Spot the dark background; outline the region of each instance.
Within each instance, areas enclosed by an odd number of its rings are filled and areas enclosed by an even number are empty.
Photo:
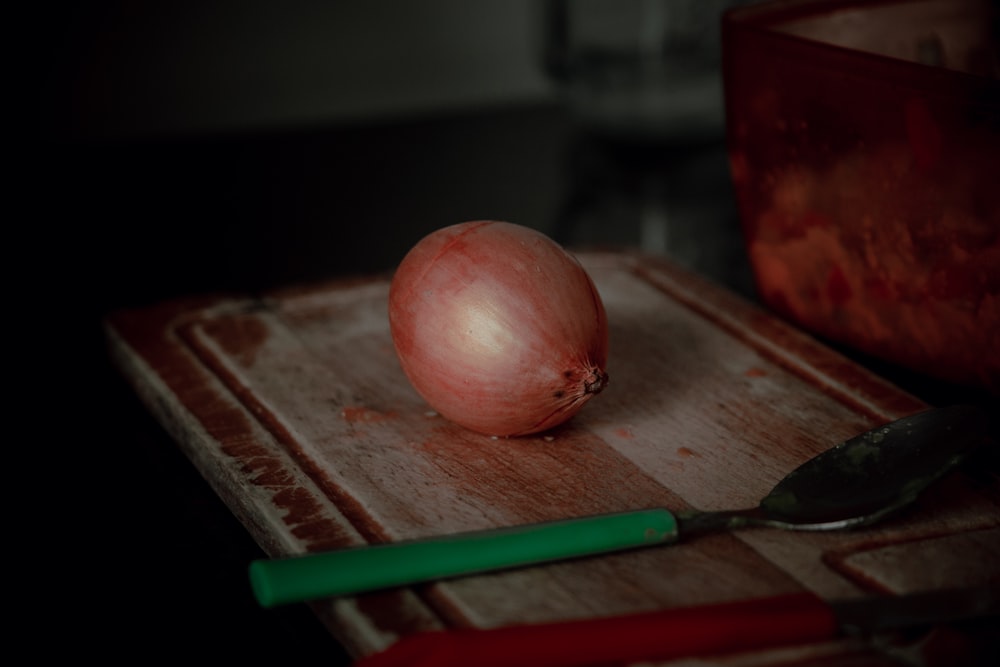
[[[30,502],[18,504],[18,521],[28,524],[47,576],[28,585],[22,616],[52,632],[35,650],[121,661],[204,656],[241,660],[312,658],[343,665],[348,659],[304,605],[261,611],[252,599],[245,573],[249,562],[264,555],[125,385],[105,358],[101,320],[108,312],[190,294],[223,291],[242,293],[339,276],[385,274],[420,237],[438,227],[470,219],[502,219],[534,227],[569,246],[631,246],[666,255],[753,300],[754,293],[730,188],[722,134],[635,143],[612,140],[580,122],[545,75],[538,52],[541,2],[443,2],[371,7],[371,3],[303,3],[286,12],[264,3],[173,3],[153,9],[121,1],[49,6],[40,34],[36,124],[21,170],[30,176],[20,195],[27,195],[8,252],[16,271],[12,292],[29,297],[16,319],[29,341],[13,345],[14,363],[31,369],[16,403],[32,413],[29,464],[18,468]],[[949,402],[973,393],[864,360],[933,402]],[[643,224],[651,208],[665,226],[651,239]]]

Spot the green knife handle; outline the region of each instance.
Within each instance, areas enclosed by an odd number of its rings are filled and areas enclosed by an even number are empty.
[[[678,539],[677,518],[667,509],[648,509],[458,534],[275,559],[253,561],[249,568],[251,587],[260,606],[268,607],[326,597],[356,594],[373,590],[639,547],[675,543]]]

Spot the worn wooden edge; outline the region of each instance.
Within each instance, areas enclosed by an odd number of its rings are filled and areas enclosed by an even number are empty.
[[[263,430],[254,433],[252,411],[224,392],[210,391],[222,386],[185,344],[179,333],[184,326],[220,309],[253,309],[269,299],[309,294],[390,279],[390,274],[371,277],[357,277],[279,288],[255,298],[236,294],[220,294],[179,299],[139,309],[117,311],[108,315],[104,323],[111,360],[145,405],[266,553],[275,557],[302,550],[301,545],[283,542],[269,529],[282,520],[273,514],[273,492],[266,479],[247,479],[247,471],[232,468],[232,458],[224,452],[224,441],[246,438],[267,449],[265,458],[292,463],[289,454]],[[793,374],[809,373],[804,379],[874,420],[895,418],[925,408],[926,404],[739,296],[664,259],[633,252],[579,254],[585,266],[625,269],[741,340]],[[351,655],[358,656],[380,651],[402,636],[445,625],[440,616],[409,588],[310,604],[311,609]],[[295,480],[323,509],[326,520],[334,522],[339,530],[352,525],[349,519],[308,479]],[[218,409],[240,415],[247,423],[246,433],[214,433],[208,425],[219,418]],[[203,392],[206,397],[226,395],[227,405],[201,404],[191,399]],[[246,498],[236,497],[226,480],[239,482],[234,487],[252,487]],[[362,542],[361,537],[351,536],[340,547]]]
[[[118,311],[107,316],[104,324],[110,360],[141,401],[257,543],[272,558],[306,550],[297,540],[282,540],[272,527],[283,520],[274,513],[274,496],[288,491],[288,480],[271,478],[297,469],[288,452],[262,429],[253,429],[253,415],[221,388],[219,380],[208,373],[177,336],[177,331],[208,312],[221,308],[235,309],[254,306],[255,301],[227,295],[174,300],[139,311]],[[439,616],[410,589],[400,589],[341,599],[308,603],[311,609],[348,653],[356,657],[383,649],[404,635],[445,626]],[[304,492],[324,515],[318,519],[343,540],[336,546],[347,547],[365,542],[341,512],[315,484],[303,474],[293,480],[301,502]],[[233,456],[223,451],[226,439],[261,450],[253,457],[268,469],[254,471],[235,466]],[[245,432],[213,432],[212,425],[235,417],[246,426]],[[233,487],[247,490],[246,498],[232,492]],[[211,400],[204,403],[192,399],[200,393]],[[218,395],[229,399],[221,404]]]

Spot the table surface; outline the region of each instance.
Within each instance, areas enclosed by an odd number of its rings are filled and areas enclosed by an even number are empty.
[[[270,646],[290,658],[320,655],[347,665],[348,656],[305,606],[259,610],[246,586],[245,565],[264,553],[109,364],[99,322],[112,309],[145,307],[171,297],[225,291],[241,294],[338,277],[369,275],[390,269],[422,234],[448,223],[477,218],[505,219],[539,228],[566,245],[626,245],[662,254],[750,299],[754,299],[720,144],[666,147],[653,151],[609,146],[581,133],[559,108],[543,107],[496,110],[368,126],[304,128],[242,136],[208,137],[108,145],[44,145],[48,176],[60,196],[39,203],[65,239],[57,259],[72,278],[72,296],[60,309],[60,327],[48,330],[65,343],[60,353],[74,377],[87,378],[77,406],[88,428],[77,433],[65,455],[82,487],[74,496],[84,520],[72,522],[80,537],[121,558],[100,558],[93,571],[109,604],[88,619],[180,656],[199,644],[205,654],[253,657]],[[967,388],[950,386],[852,354],[855,358],[931,405],[969,400],[994,405],[994,399]],[[127,649],[98,632],[88,632],[83,647],[107,654]],[[651,190],[641,184],[666,181],[670,187]]]

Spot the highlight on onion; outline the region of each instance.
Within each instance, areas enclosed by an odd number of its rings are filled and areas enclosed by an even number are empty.
[[[567,421],[607,385],[608,330],[605,309],[594,283],[576,258],[543,233],[514,223],[495,221],[470,221],[442,228],[424,237],[407,253],[392,277],[389,298],[389,319],[392,338],[402,369],[414,388],[431,407],[446,419],[479,433],[494,436],[516,436],[542,432]]]

